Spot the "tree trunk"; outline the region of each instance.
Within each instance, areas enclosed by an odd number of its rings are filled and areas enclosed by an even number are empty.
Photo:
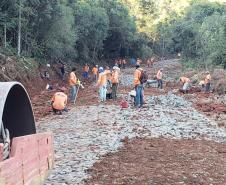
[[[4,25],[4,45],[5,49],[7,45],[7,38],[6,33],[7,35],[6,22]]]
[[[18,22],[19,20],[18,29],[18,56],[20,56],[21,52],[21,0],[19,0],[19,18]]]

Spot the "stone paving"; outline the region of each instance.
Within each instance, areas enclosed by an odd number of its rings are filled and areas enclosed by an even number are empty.
[[[107,153],[116,151],[122,144],[122,140],[125,138],[144,137],[142,138],[163,137],[177,139],[186,138],[203,139],[203,138],[220,142],[226,141],[226,133],[221,129],[217,127],[215,122],[209,119],[195,110],[190,103],[182,98],[171,93],[167,95],[147,97],[147,104],[145,108],[141,109],[135,109],[132,107],[127,109],[121,110],[119,106],[102,104],[97,106],[88,106],[73,108],[69,113],[59,116],[51,117],[45,120],[40,121],[38,128],[39,132],[50,131],[54,132],[54,143],[56,158],[55,167],[45,184],[47,185],[70,184],[85,184],[84,180],[89,178],[89,169],[96,161],[100,160],[103,155]]]

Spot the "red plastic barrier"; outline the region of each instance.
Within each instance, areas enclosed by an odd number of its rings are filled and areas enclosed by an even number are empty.
[[[30,135],[19,137],[13,138],[11,147],[10,158],[1,162],[0,163],[0,185],[35,185],[43,183],[48,174],[48,171],[53,168],[54,158],[53,141],[53,137],[51,133],[42,133],[38,134]],[[2,157],[3,145],[0,143],[0,160]]]

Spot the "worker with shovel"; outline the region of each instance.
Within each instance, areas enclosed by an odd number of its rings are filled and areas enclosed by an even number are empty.
[[[76,69],[77,68],[73,67],[69,76],[69,80],[70,92],[70,101],[71,103],[75,103],[75,100],[77,92],[77,87],[78,89],[77,84],[77,78],[75,74]]]

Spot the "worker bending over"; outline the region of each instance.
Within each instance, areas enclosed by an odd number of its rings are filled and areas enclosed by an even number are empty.
[[[185,77],[180,77],[180,81],[183,85],[182,90],[184,93],[188,93],[187,92],[189,89],[191,85],[190,80],[189,78]]]
[[[156,77],[157,77],[158,88],[162,89],[163,87],[163,79],[162,81],[163,73],[163,69],[161,68],[157,73]]]
[[[112,99],[115,100],[116,100],[117,94],[118,85],[119,81],[119,74],[116,66],[113,67],[112,77],[111,75],[112,90]]]
[[[140,82],[141,76],[143,69],[140,68],[140,65],[137,64],[136,67],[136,69],[134,73],[134,84],[136,93],[135,100],[135,106],[138,107],[142,107],[143,105],[143,84],[141,84],[141,80]]]
[[[51,105],[52,105],[52,109],[55,114],[62,114],[62,110],[63,111],[67,112],[68,110],[66,106],[67,104],[67,99],[68,99],[66,94],[64,93],[66,90],[65,88],[61,88],[60,91],[61,92],[57,92],[53,95]]]
[[[107,76],[105,72],[104,71],[103,67],[100,67],[99,70],[99,76],[98,80],[97,85],[99,88],[99,97],[101,102],[102,102],[106,101],[107,85]]]

